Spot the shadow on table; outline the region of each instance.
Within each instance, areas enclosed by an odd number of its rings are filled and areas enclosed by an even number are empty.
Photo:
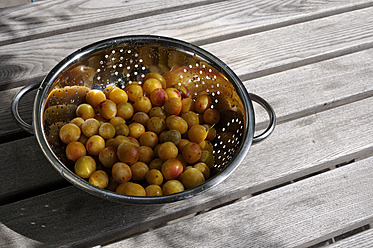
[[[146,230],[153,213],[159,213],[159,210],[165,205],[136,205],[120,204],[108,201],[88,194],[70,185],[69,187],[22,201],[0,206],[0,218],[3,225],[0,237],[0,247],[14,247],[20,245],[18,242],[24,242],[22,246],[33,246],[38,247],[53,246],[57,247],[62,246],[90,246],[109,242],[132,234],[138,232]]]
[[[1,19],[0,20],[0,31],[1,33],[5,33],[12,37],[13,37],[17,36],[18,30],[15,29],[17,23],[20,26],[24,26],[25,31],[26,30],[31,28],[35,25],[40,25],[44,23],[46,23],[46,21],[41,19],[40,17],[33,17],[13,16],[9,17],[4,13],[6,9],[0,9],[0,16],[6,16]]]
[[[53,28],[49,28],[47,32],[43,28],[47,27],[51,21],[60,22],[62,23],[71,20],[71,17],[69,16],[70,12],[66,10],[64,10],[66,14],[62,14],[60,9],[47,8],[49,10],[38,8],[40,6],[29,6],[29,8],[34,8],[30,11],[26,10],[27,12],[21,10],[21,13],[26,15],[15,15],[9,14],[9,10],[6,8],[0,8],[0,16],[3,16],[0,20],[0,33],[2,33],[0,40],[0,45],[6,45],[24,41],[46,37],[56,34],[56,30],[58,29],[58,24]],[[48,14],[38,16],[35,14],[39,11],[43,11]],[[60,32],[65,32],[64,29],[60,29]],[[41,32],[37,33],[40,28]]]
[[[0,247],[16,247],[20,246],[35,247],[69,247],[73,246],[84,247],[107,244],[128,237],[132,237],[117,246],[134,247],[151,246],[155,245],[161,247],[189,247],[188,239],[192,245],[197,244],[204,247],[259,247],[274,247],[278,248],[285,247],[278,241],[274,240],[262,230],[258,230],[255,225],[244,230],[233,222],[223,224],[212,217],[209,225],[202,225],[202,228],[209,228],[208,232],[199,230],[199,216],[194,217],[190,220],[182,221],[162,227],[151,232],[147,232],[139,236],[130,235],[143,232],[152,227],[166,224],[167,220],[161,217],[174,218],[173,213],[180,216],[180,208],[182,212],[185,207],[180,207],[180,203],[176,203],[153,205],[130,205],[114,203],[88,194],[72,186],[57,191],[36,197],[32,200],[21,201],[0,207],[1,227],[0,242]],[[186,228],[193,231],[184,231],[183,224],[193,225],[197,228]],[[255,223],[255,219],[246,221]],[[111,247],[117,247],[113,243]]]

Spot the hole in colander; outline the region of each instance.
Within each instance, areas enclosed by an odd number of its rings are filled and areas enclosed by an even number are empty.
[[[137,83],[141,86],[147,73],[156,72],[161,74],[179,67],[182,73],[176,77],[181,81],[174,85],[182,86],[182,82],[186,82],[190,85],[189,89],[194,102],[199,95],[210,95],[212,102],[211,108],[220,111],[220,122],[214,126],[217,133],[216,138],[210,142],[213,148],[214,162],[217,173],[228,165],[234,158],[243,140],[244,125],[244,110],[241,101],[235,92],[235,87],[224,82],[223,77],[216,69],[201,59],[190,54],[181,52],[174,49],[151,45],[124,45],[123,48],[112,48],[92,54],[68,68],[58,78],[51,89],[63,88],[69,86],[80,86],[95,89],[104,90],[108,85],[113,85],[123,89],[128,85]],[[77,106],[85,100],[76,91],[75,97],[64,103],[65,99],[52,94],[49,99],[51,103],[47,104],[44,116],[45,124],[45,133],[49,140],[49,144],[54,152],[69,168],[73,168],[72,163],[67,160],[64,154],[65,145],[58,141],[58,133],[54,132],[65,123],[69,122],[74,116]],[[76,75],[74,69],[80,67],[88,70],[84,77]],[[195,72],[192,76],[188,73]]]

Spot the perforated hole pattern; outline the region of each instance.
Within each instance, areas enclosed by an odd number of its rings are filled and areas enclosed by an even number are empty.
[[[190,91],[194,100],[201,94],[208,94],[212,99],[212,107],[220,112],[221,120],[215,127],[217,131],[217,136],[212,142],[214,149],[215,168],[218,172],[231,162],[234,158],[238,149],[243,141],[244,133],[246,124],[244,116],[245,114],[243,104],[234,87],[218,70],[202,59],[190,53],[172,48],[149,44],[135,45],[126,45],[122,45],[93,53],[78,60],[59,75],[49,92],[69,86],[78,86],[102,90],[111,84],[121,88],[136,81],[141,85],[146,74],[150,72],[156,72],[162,74],[172,69],[179,68],[179,75],[180,81],[178,85],[185,85]],[[46,101],[44,117],[44,128],[46,136],[53,134],[52,130],[57,127],[56,123],[65,123],[72,119],[76,108],[83,100],[83,96],[75,92],[67,104],[65,99],[60,99],[51,93]],[[49,137],[49,144],[59,157],[63,157],[63,151],[55,141],[55,137]],[[58,115],[49,113],[47,111],[57,111]]]

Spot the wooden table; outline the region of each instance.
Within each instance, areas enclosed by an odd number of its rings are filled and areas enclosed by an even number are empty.
[[[361,0],[315,1],[245,1],[241,0],[221,1],[199,0],[183,1],[149,1],[48,0],[0,10],[0,107],[1,173],[0,216],[1,220],[0,247],[91,246],[120,247],[317,247],[329,245],[333,247],[373,247],[373,242],[373,130],[372,126],[373,86],[373,1]],[[23,87],[39,81],[62,59],[79,48],[106,38],[131,34],[146,34],[168,36],[196,44],[219,57],[231,67],[242,80],[248,91],[262,96],[274,107],[278,118],[275,132],[263,142],[253,145],[239,168],[222,183],[210,190],[190,199],[163,205],[134,205],[118,204],[90,195],[71,185],[48,163],[34,137],[21,130],[12,119],[10,105],[13,97]],[[20,111],[26,121],[30,122],[35,91],[21,100]],[[256,107],[258,129],[263,129],[268,117]]]

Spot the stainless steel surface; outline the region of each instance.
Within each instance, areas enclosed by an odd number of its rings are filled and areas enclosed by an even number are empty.
[[[42,83],[35,99],[33,116],[35,133],[37,139],[45,155],[53,166],[69,181],[73,184],[92,194],[115,201],[131,203],[162,203],[175,201],[191,197],[216,185],[222,181],[234,171],[246,155],[253,141],[254,128],[255,124],[252,104],[250,97],[242,83],[232,70],[220,60],[206,51],[194,45],[181,41],[163,37],[145,36],[127,36],[114,38],[96,43],[81,49],[66,58],[51,71]],[[193,97],[203,94],[209,94],[213,100],[213,106],[218,109],[221,114],[221,119],[217,127],[217,138],[213,141],[215,162],[215,175],[205,183],[193,189],[172,195],[156,197],[137,197],[122,195],[106,190],[99,189],[93,186],[73,173],[61,159],[61,151],[58,146],[53,146],[47,142],[48,121],[45,117],[45,111],[50,101],[58,103],[59,99],[54,99],[50,94],[52,90],[74,85],[103,90],[106,86],[114,84],[122,88],[135,79],[141,84],[141,80],[147,72],[156,72],[163,73],[175,66],[181,66],[187,74],[181,77],[181,82],[190,89]],[[260,104],[265,107],[271,119],[269,128],[262,134],[254,139],[256,141],[262,140],[272,132],[275,124],[275,115],[273,109],[262,99],[254,95],[250,95]],[[79,101],[71,100],[70,104],[79,104]],[[78,73],[82,70],[87,74]]]

